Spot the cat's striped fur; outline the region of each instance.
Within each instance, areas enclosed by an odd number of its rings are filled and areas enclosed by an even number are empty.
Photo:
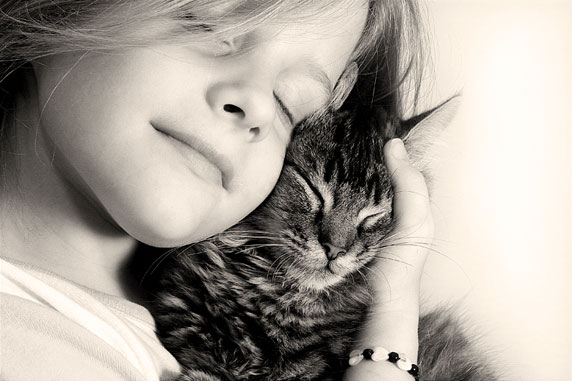
[[[392,192],[382,153],[383,144],[389,138],[407,133],[410,127],[386,116],[381,108],[366,117],[354,112],[327,112],[314,117],[297,127],[287,153],[285,165],[275,190],[259,208],[238,225],[215,237],[180,250],[172,256],[163,272],[161,287],[153,310],[161,340],[185,368],[182,380],[341,380],[354,336],[373,298],[367,283],[368,272],[373,260],[379,260],[381,249],[391,241],[392,216],[391,211]],[[421,320],[421,356],[421,370],[425,363],[442,372],[436,375],[428,368],[422,379],[457,380],[494,380],[492,374],[475,359],[472,365],[467,362],[461,372],[443,371],[441,355],[452,341],[438,336],[443,329],[452,337],[463,337],[460,328],[442,312],[437,318],[425,317]],[[454,350],[471,353],[468,342]]]

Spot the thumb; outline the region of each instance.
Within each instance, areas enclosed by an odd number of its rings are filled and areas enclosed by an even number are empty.
[[[395,231],[400,237],[407,236],[414,238],[426,238],[432,240],[434,229],[434,223],[431,210],[428,191],[424,177],[417,169],[410,164],[409,159],[403,143],[400,139],[393,139],[384,145],[384,154],[386,165],[390,174],[391,181],[394,193],[393,207],[393,211],[395,222]],[[429,243],[425,239],[425,243]]]

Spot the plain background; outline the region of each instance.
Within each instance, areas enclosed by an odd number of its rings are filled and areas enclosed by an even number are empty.
[[[445,138],[446,142],[433,199],[438,228],[436,248],[440,253],[432,253],[425,271],[423,290],[429,304],[461,299],[473,326],[484,334],[483,341],[494,353],[499,365],[507,373],[502,379],[532,381],[572,381],[572,192],[572,1],[538,1],[434,0],[425,3],[434,52],[434,74],[426,83],[425,105],[435,104],[461,89],[463,96],[462,104]]]

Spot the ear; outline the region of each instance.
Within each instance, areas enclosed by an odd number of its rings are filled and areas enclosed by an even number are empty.
[[[412,164],[425,175],[426,179],[430,181],[429,171],[432,161],[431,149],[440,142],[443,133],[454,117],[460,104],[460,95],[456,95],[441,104],[428,111],[422,113],[407,120],[401,122],[401,139],[403,140]]]

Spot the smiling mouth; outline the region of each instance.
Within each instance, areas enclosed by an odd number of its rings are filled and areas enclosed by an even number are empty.
[[[228,160],[217,153],[207,144],[193,137],[163,128],[159,128],[152,124],[152,127],[167,138],[190,164],[189,168],[196,174],[208,181],[216,185],[222,186],[223,188],[228,189],[228,185],[232,172],[231,167]]]

